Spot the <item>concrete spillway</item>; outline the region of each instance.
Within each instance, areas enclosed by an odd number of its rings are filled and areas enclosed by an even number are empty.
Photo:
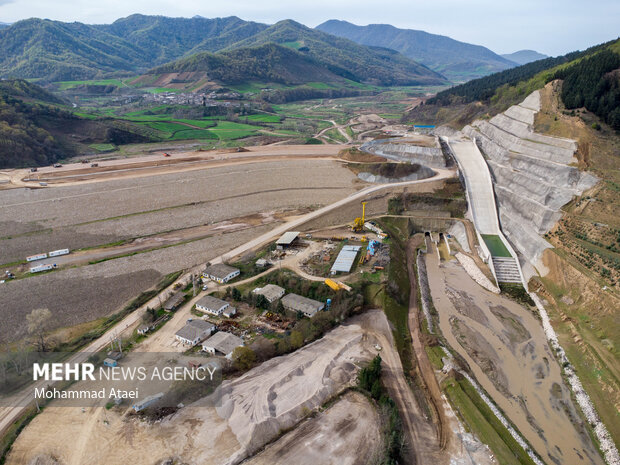
[[[527,285],[523,276],[517,260],[517,255],[502,233],[498,216],[498,210],[495,199],[493,182],[488,167],[482,154],[475,143],[471,140],[451,138],[447,143],[448,147],[457,162],[461,178],[464,181],[469,209],[469,213],[475,226],[480,246],[480,256],[488,264],[491,271],[498,283],[521,283],[527,289]],[[490,245],[496,245],[492,249]]]
[[[520,104],[516,105],[487,121],[478,120],[462,129],[463,134],[474,140],[486,157],[486,162],[492,175],[501,228],[511,243],[524,258],[522,265],[528,262],[544,273],[540,260],[544,250],[552,246],[540,236],[550,230],[561,217],[561,207],[577,195],[596,184],[597,178],[570,165],[576,161],[577,143],[572,140],[547,136],[535,133],[533,127],[535,116],[540,109],[540,94],[536,90]],[[534,273],[530,267],[528,274]]]

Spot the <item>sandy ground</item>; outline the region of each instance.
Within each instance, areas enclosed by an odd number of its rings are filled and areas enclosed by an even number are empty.
[[[373,464],[382,454],[382,432],[380,426],[380,418],[376,410],[365,397],[358,393],[350,392],[327,410],[304,422],[294,430],[266,447],[264,451],[244,462],[245,465],[268,465],[289,463],[299,465],[342,465]],[[356,444],[355,448],[350,446]]]
[[[381,312],[369,312],[328,333],[321,339],[289,355],[272,359],[253,369],[236,379],[224,382],[222,389],[223,396],[220,406],[215,408],[209,406],[209,399],[202,399],[160,422],[153,425],[98,407],[93,407],[84,412],[77,408],[50,406],[31,423],[18,438],[6,463],[13,464],[27,464],[36,457],[54,457],[62,464],[153,464],[173,457],[192,464],[217,464],[238,463],[270,441],[276,438],[281,430],[295,426],[307,412],[319,406],[345,386],[354,381],[359,364],[372,358],[376,352],[377,339],[364,330],[366,326],[374,326],[374,320],[386,320]],[[358,447],[357,443],[349,443],[347,454],[354,454]],[[350,412],[345,410],[345,420]]]
[[[426,255],[427,268],[433,301],[439,313],[441,330],[450,346],[464,358],[477,380],[546,462],[551,460],[557,463],[586,464],[602,464],[601,459],[594,447],[571,400],[570,393],[563,381],[560,368],[547,344],[541,325],[531,312],[507,298],[488,292],[475,283],[455,261],[440,262],[433,247],[433,252]]]
[[[76,163],[64,164],[61,168],[45,167],[40,168],[34,174],[28,169],[16,169],[0,171],[0,181],[5,189],[11,187],[40,187],[39,182],[44,181],[51,185],[60,182],[66,185],[125,177],[137,177],[222,166],[239,163],[261,162],[271,158],[279,160],[302,158],[336,157],[343,145],[317,145],[259,146],[250,148],[242,152],[233,152],[226,150],[198,152],[170,152],[172,157],[164,157],[162,152],[125,158],[115,158],[103,161],[95,160],[99,166],[94,168],[88,164]],[[7,180],[10,185],[4,185]]]

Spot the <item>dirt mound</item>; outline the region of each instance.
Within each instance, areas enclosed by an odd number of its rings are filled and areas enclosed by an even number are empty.
[[[385,158],[378,156],[366,153],[361,151],[356,148],[349,148],[351,149],[346,149],[339,152],[339,157],[344,160],[349,161],[365,163],[385,163]]]

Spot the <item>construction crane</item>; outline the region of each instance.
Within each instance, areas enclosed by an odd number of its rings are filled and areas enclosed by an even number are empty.
[[[360,232],[363,231],[364,227],[365,219],[365,207],[367,202],[362,202],[362,216],[355,219],[352,226],[352,231],[356,232]]]

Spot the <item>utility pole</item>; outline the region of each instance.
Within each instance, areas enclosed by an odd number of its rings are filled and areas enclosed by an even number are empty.
[[[194,298],[197,294],[197,291],[196,286],[197,288],[197,283],[196,274],[192,273],[193,292],[193,294]]]

